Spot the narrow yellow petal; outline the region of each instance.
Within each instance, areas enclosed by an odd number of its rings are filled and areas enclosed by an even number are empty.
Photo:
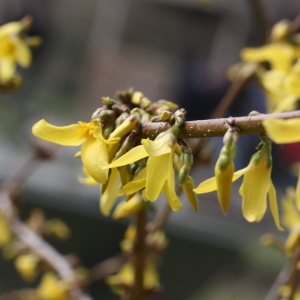
[[[263,121],[263,125],[269,137],[276,143],[282,144],[285,143],[292,143],[300,141],[300,118],[296,118],[294,119],[283,120],[279,119],[266,119]]]
[[[266,200],[267,194],[270,189],[271,183],[270,175],[271,169],[266,167],[266,160],[262,158],[258,164],[252,164],[244,175],[244,179],[242,185],[240,189],[240,193],[243,198],[242,207],[243,214],[246,220],[250,222],[259,222],[263,217],[265,213],[267,206]]]
[[[221,207],[224,214],[227,214],[228,209],[230,204],[231,196],[231,191],[233,178],[234,168],[234,163],[231,161],[227,167],[224,171],[220,171],[219,168],[218,164],[216,164],[215,170],[217,186],[217,193],[219,202]]]
[[[171,164],[171,166],[169,169],[168,175],[164,185],[163,188],[166,198],[170,206],[173,211],[177,211],[181,209],[182,205],[178,196],[175,191],[175,177],[174,170]]]
[[[87,129],[84,128],[78,124],[75,124],[67,126],[60,127],[51,125],[44,120],[41,120],[35,124],[32,129],[32,133],[36,136],[47,141],[66,146],[77,146],[81,144],[85,140],[86,136]]]
[[[108,184],[103,195],[101,196],[100,201],[100,210],[104,216],[109,216],[115,202],[115,200],[119,184],[119,177],[118,170],[116,169],[112,169],[109,177]]]
[[[116,160],[104,167],[105,168],[113,168],[122,166],[130,164],[143,158],[149,156],[149,155],[144,148],[143,145],[138,145],[140,146],[135,147]]]
[[[121,219],[129,217],[136,214],[142,209],[144,204],[142,199],[140,195],[139,194],[135,194],[129,201],[123,201],[117,205],[113,213],[113,218],[116,219]]]
[[[31,52],[27,45],[20,39],[18,38],[14,40],[15,48],[15,53],[17,62],[23,67],[25,68],[30,66],[32,58]]]
[[[280,224],[279,218],[279,214],[278,210],[277,203],[276,191],[272,182],[269,191],[269,199],[270,207],[273,217],[275,224],[278,230],[283,231],[284,231],[284,229]]]
[[[299,167],[299,171],[297,183],[295,196],[296,198],[295,200],[297,209],[298,209],[299,212],[300,210],[300,165]]]
[[[14,75],[15,71],[16,65],[13,59],[9,57],[10,58],[5,58],[1,60],[0,67],[0,80],[4,82],[6,82],[12,79]]]
[[[170,136],[168,135],[164,136],[164,137],[157,139],[154,141],[147,139],[143,139],[141,142],[144,147],[149,155],[154,156],[158,156],[163,155],[172,151],[171,145],[169,144],[169,140]]]
[[[146,198],[150,201],[155,201],[158,197],[161,192],[168,175],[169,172],[168,167],[170,166],[171,154],[167,153],[159,156],[150,156],[147,162],[147,177],[145,193]],[[173,169],[172,165],[170,169]]]
[[[102,168],[108,164],[108,156],[106,144],[102,141],[91,136],[89,136],[82,145],[81,150],[81,156],[82,162],[88,173],[93,179],[102,184],[105,183],[108,177],[108,169],[104,169]]]
[[[146,185],[146,178],[141,179],[135,180],[134,180],[130,182],[124,186],[123,187],[123,191],[128,195],[135,193],[138,191],[142,190]]]
[[[182,188],[188,200],[196,213],[198,212],[198,200],[197,196],[193,190],[194,188],[194,184],[193,180],[191,176],[188,176],[186,180],[182,183]]]

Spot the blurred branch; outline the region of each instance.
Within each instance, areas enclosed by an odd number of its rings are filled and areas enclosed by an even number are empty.
[[[76,276],[75,272],[66,259],[44,240],[34,232],[18,218],[16,210],[13,203],[13,195],[18,190],[28,177],[43,160],[52,158],[54,154],[55,150],[48,151],[49,149],[36,144],[34,156],[28,160],[16,175],[16,176],[4,183],[0,191],[0,210],[2,215],[6,220],[10,226],[11,230],[22,243],[57,272],[61,278],[70,282],[75,282]],[[69,292],[73,299],[84,300],[92,299],[82,292],[77,286],[73,286]]]
[[[261,1],[259,0],[248,0],[248,3],[252,11],[252,16],[255,24],[257,28],[256,32],[259,37],[260,43],[264,43],[267,37],[269,28],[268,24],[268,20],[265,11],[266,11],[262,5]]]
[[[89,269],[89,284],[92,284],[96,282],[101,280],[107,276],[119,270],[120,268],[128,259],[125,255],[119,254],[115,256],[107,259],[103,261]]]
[[[295,291],[296,291],[299,275],[300,270],[297,267],[300,257],[300,249],[298,246],[293,256],[290,260],[283,268],[277,277],[266,297],[265,300],[278,300],[281,295],[281,288],[285,286],[289,288],[291,292],[287,295],[283,296],[284,300],[293,300]]]

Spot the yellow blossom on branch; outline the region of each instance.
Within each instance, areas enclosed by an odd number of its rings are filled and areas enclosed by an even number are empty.
[[[88,123],[80,122],[67,126],[60,127],[51,125],[44,120],[41,120],[34,125],[32,129],[33,134],[38,137],[47,141],[66,146],[77,146],[81,144],[81,160],[87,172],[93,179],[99,183],[105,183],[108,178],[108,170],[101,167],[108,165],[108,153],[107,144],[119,142],[119,138],[114,138],[105,140],[102,135],[102,127],[96,122],[92,121]]]
[[[240,194],[242,197],[242,211],[246,220],[250,222],[259,222],[263,217],[266,211],[267,205],[267,197],[268,195],[271,211],[276,225],[279,230],[283,230],[279,222],[279,218],[276,195],[276,192],[271,179],[272,159],[270,155],[271,153],[271,145],[266,141],[261,147],[258,152],[253,155],[248,166],[245,168],[235,172],[232,177],[232,182],[244,175],[243,183],[240,188]],[[218,189],[216,177],[213,177],[199,184],[199,186],[193,190],[199,194],[211,192]]]

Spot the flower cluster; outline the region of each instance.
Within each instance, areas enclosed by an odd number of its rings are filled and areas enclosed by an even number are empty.
[[[32,60],[31,49],[37,47],[41,44],[41,38],[36,36],[31,37],[27,37],[26,33],[29,29],[32,23],[31,17],[24,17],[21,21],[17,22],[12,22],[1,26],[0,29],[0,91],[9,91],[13,90],[17,88],[21,85],[22,81],[21,76],[15,71],[18,65],[24,68],[28,68],[30,65]]]
[[[256,73],[259,81],[266,93],[267,97],[267,109],[269,113],[274,112],[280,112],[294,110],[297,106],[297,101],[300,96],[300,43],[297,35],[291,32],[289,21],[284,20],[276,24],[271,31],[270,44],[257,48],[247,48],[243,50],[241,54],[243,61],[260,63]]]
[[[135,195],[141,190],[143,201],[155,201],[163,191],[171,208],[175,211],[180,209],[182,205],[175,189],[175,173],[178,173],[180,183],[193,208],[197,211],[198,207],[197,197],[193,190],[193,179],[188,175],[192,162],[192,155],[189,147],[184,141],[176,139],[180,128],[184,120],[185,111],[181,109],[172,114],[170,110],[178,107],[171,102],[163,100],[153,103],[140,92],[128,91],[119,94],[118,101],[108,98],[102,98],[104,105],[93,113],[91,121],[87,123],[80,122],[72,125],[61,127],[54,126],[42,120],[33,126],[33,134],[48,141],[67,146],[74,146],[81,145],[81,150],[76,156],[81,158],[85,177],[80,179],[81,182],[89,184],[99,184],[101,188],[100,210],[105,215],[109,215],[115,203],[115,197],[127,195],[126,200],[120,204],[114,214],[115,218],[122,218],[135,213],[142,207],[141,197]],[[154,140],[142,139],[138,133],[140,122],[158,122],[164,121],[169,129],[159,134]],[[177,169],[173,166],[177,160]]]

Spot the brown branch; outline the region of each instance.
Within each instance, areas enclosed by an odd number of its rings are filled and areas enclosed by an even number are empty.
[[[291,294],[283,299],[288,300],[292,300],[297,287],[297,284],[299,276],[299,271],[297,267],[300,257],[300,248],[298,247],[290,261],[286,264],[278,275],[276,279],[268,293],[265,299],[266,300],[275,300],[279,299],[281,287],[285,286],[289,286],[291,289]]]
[[[128,259],[125,255],[121,254],[109,258],[103,261],[89,269],[89,279],[88,284],[92,284],[96,282],[100,281],[107,276],[119,270],[120,268]]]
[[[42,260],[44,261],[56,271],[62,279],[69,281],[76,280],[76,275],[73,269],[65,258],[44,240],[34,232],[18,218],[15,208],[13,204],[12,196],[20,187],[39,164],[41,162],[45,159],[51,158],[54,152],[48,152],[39,145],[35,148],[36,151],[34,156],[28,160],[16,175],[16,176],[4,183],[0,192],[0,208],[1,214],[6,220],[10,226],[11,230],[22,243]],[[73,286],[69,292],[73,299],[80,300],[89,300],[91,298],[80,290],[78,286]]]
[[[144,273],[146,261],[146,243],[145,245],[146,230],[147,214],[144,208],[137,213],[136,218],[136,236],[133,254],[134,255],[133,259],[135,272],[135,276],[134,287],[132,291],[132,300],[146,300],[146,294],[144,288]]]
[[[193,121],[189,121],[184,123],[179,134],[178,138],[194,138],[213,137],[222,136],[226,133],[227,129],[226,124],[226,118],[222,118],[218,119],[214,119]],[[253,116],[249,116],[237,117],[233,118],[236,126],[239,128],[239,134],[243,135],[252,134],[266,134],[264,127],[262,125],[262,120],[271,118],[282,119],[300,118],[300,110],[295,111],[273,114],[261,114]],[[162,122],[158,122],[156,123],[142,123],[140,128],[143,138],[147,138],[154,139],[159,133],[165,131],[171,126]]]

